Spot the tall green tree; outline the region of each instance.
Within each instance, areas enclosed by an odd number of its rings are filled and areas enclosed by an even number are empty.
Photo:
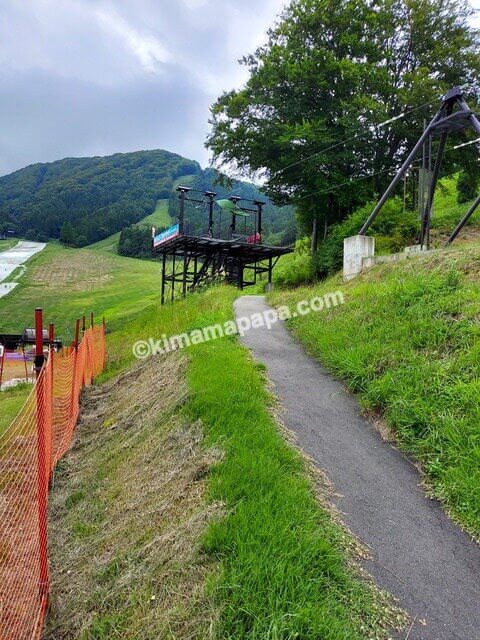
[[[75,246],[77,239],[77,235],[73,226],[71,222],[65,221],[62,226],[60,232],[60,242],[65,245],[70,246]]]
[[[354,208],[370,200],[385,187],[393,172],[422,131],[424,118],[430,119],[443,92],[453,86],[467,84],[471,87],[480,68],[479,33],[470,26],[471,7],[462,0],[294,0],[269,32],[267,43],[241,61],[251,75],[242,89],[224,93],[211,108],[211,130],[206,143],[213,153],[216,167],[227,166],[239,175],[264,176],[266,193],[278,204],[295,203],[305,227],[311,228],[313,217],[319,217],[319,230],[325,222],[340,220]],[[450,173],[462,166],[462,159],[477,152],[474,146],[446,154],[443,172]],[[411,108],[413,113],[382,128],[377,125]],[[466,95],[475,104],[477,96],[475,88],[470,88]],[[332,149],[328,148],[359,133],[358,138]],[[376,176],[364,179],[371,172]]]

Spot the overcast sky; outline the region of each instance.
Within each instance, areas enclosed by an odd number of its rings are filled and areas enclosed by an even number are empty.
[[[207,165],[208,155],[203,145],[208,128],[209,106],[222,91],[241,85],[247,76],[236,60],[263,42],[267,31],[285,2],[281,0],[0,0],[0,175],[38,161],[49,161],[68,156],[99,155],[142,149],[166,148]]]
[[[68,156],[99,155],[142,149],[164,148],[197,160],[204,166],[208,163],[208,154],[204,147],[210,105],[223,90],[240,86],[246,78],[246,70],[237,63],[239,57],[252,51],[265,40],[266,31],[285,4],[283,0],[0,0],[0,175],[35,162],[50,161]],[[474,0],[473,4],[480,8],[480,0]]]

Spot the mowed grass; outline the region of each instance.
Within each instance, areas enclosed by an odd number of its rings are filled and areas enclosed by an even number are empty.
[[[226,337],[183,350],[189,361],[187,372],[190,394],[183,410],[190,423],[201,419],[205,433],[205,446],[222,450],[225,457],[210,470],[208,499],[225,505],[227,515],[209,526],[203,541],[203,551],[219,564],[220,570],[211,577],[209,587],[220,616],[212,637],[241,639],[272,640],[300,638],[304,640],[323,638],[348,640],[387,637],[386,628],[400,619],[387,605],[386,598],[358,576],[350,563],[353,545],[347,534],[335,524],[316,499],[312,480],[308,477],[303,459],[282,437],[271,413],[273,399],[266,390],[263,371],[234,337]],[[221,286],[160,309],[156,305],[109,336],[110,367],[102,378],[110,378],[134,361],[131,347],[134,342],[200,328],[233,319],[232,305],[239,292],[231,287]]]
[[[154,363],[143,362],[101,387],[86,390],[82,399],[86,407],[70,453],[61,462],[55,475],[55,486],[50,498],[50,544],[52,591],[44,638],[49,640],[154,639],[171,640],[185,638],[202,640],[209,637],[209,628],[216,615],[212,599],[206,592],[207,576],[216,569],[215,564],[199,548],[209,522],[223,513],[222,506],[209,504],[205,499],[209,468],[218,458],[218,452],[203,447],[202,424],[187,422],[181,409],[186,387],[184,358],[178,353],[165,358],[156,358]]]
[[[4,240],[0,240],[0,253],[9,249],[17,245],[18,243],[18,239],[12,239],[11,238]]]
[[[143,219],[140,223],[151,225],[157,227],[155,228],[167,227],[174,223],[168,212],[168,199],[163,199],[158,201],[153,213]]]
[[[480,248],[479,244],[468,247],[416,258],[406,263],[379,266],[349,283],[343,283],[338,276],[318,285],[273,293],[269,300],[275,304],[287,304],[340,289],[345,293],[345,304],[321,314],[312,314],[290,321],[293,331],[312,353],[359,395],[365,409],[381,414],[395,433],[401,446],[421,461],[434,494],[444,501],[455,518],[476,535],[480,535],[480,305]]]
[[[32,326],[34,309],[39,305],[44,311],[45,323],[54,322],[57,336],[67,341],[71,341],[76,318],[93,311],[98,323],[104,315],[111,329],[124,318],[129,318],[142,311],[145,306],[159,298],[160,272],[157,262],[121,257],[108,250],[108,244],[81,249],[66,248],[57,243],[49,243],[46,248],[27,263],[27,268],[15,290],[0,300],[0,331],[22,332],[23,328]]]
[[[30,260],[24,273],[19,279],[20,284],[7,296],[0,298],[0,332],[22,333],[23,329],[34,325],[34,311],[37,306],[44,308],[44,326],[54,322],[56,336],[69,344],[73,340],[75,320],[85,314],[89,322],[90,312],[94,312],[96,323],[101,322],[103,315],[106,319],[108,332],[113,331],[124,322],[142,313],[143,309],[159,300],[160,274],[157,262],[120,257],[109,250],[109,244],[105,242],[82,250],[66,248],[57,243],[49,243],[45,249]],[[0,393],[0,420],[9,425],[21,406],[5,393]]]
[[[13,387],[7,388],[0,390],[0,437],[10,425],[14,417],[19,413],[32,389],[32,384],[22,383]]]

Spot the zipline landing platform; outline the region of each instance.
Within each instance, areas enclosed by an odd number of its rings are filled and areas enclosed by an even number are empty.
[[[293,252],[293,247],[282,247],[267,245],[259,242],[249,243],[234,239],[227,240],[215,238],[185,235],[178,235],[153,248],[153,252],[162,255],[162,274],[161,297],[162,305],[170,297],[173,301],[178,290],[184,295],[202,285],[224,280],[241,288],[253,285],[266,274],[268,284],[271,282],[273,269],[280,256]],[[167,271],[167,258],[171,264]]]
[[[181,291],[182,296],[202,285],[224,280],[241,288],[253,285],[266,274],[268,283],[271,283],[272,271],[280,256],[293,252],[293,247],[283,247],[270,245],[263,243],[262,214],[265,202],[232,196],[227,200],[215,200],[216,193],[212,191],[198,192],[202,198],[192,197],[191,192],[198,193],[194,188],[178,186],[180,209],[178,217],[178,223],[157,233],[152,229],[152,253],[162,255],[162,270],[161,301],[163,305],[168,297],[173,301],[177,291]],[[185,218],[185,208],[187,203],[196,204],[196,209],[204,206],[208,215],[202,216],[196,226],[197,234],[191,233],[193,226]],[[221,217],[222,212],[229,217],[230,223],[227,227]],[[243,233],[239,233],[239,226],[243,226]]]

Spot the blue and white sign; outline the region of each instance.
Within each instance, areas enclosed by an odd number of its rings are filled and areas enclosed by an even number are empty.
[[[154,248],[155,248],[164,243],[180,235],[179,224],[177,223],[169,228],[154,236],[153,243]]]

